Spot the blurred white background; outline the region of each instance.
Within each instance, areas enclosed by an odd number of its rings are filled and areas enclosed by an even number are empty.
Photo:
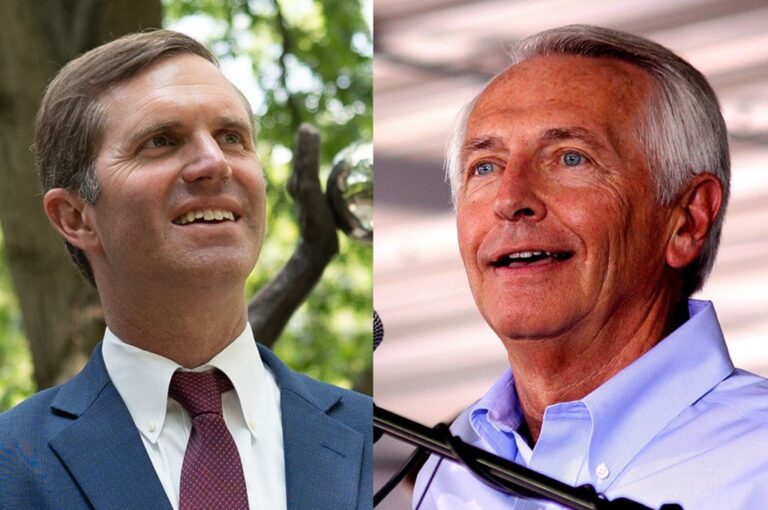
[[[733,170],[732,193],[719,257],[710,280],[698,297],[714,300],[736,366],[768,376],[768,116],[768,0],[650,0],[640,1],[572,0],[374,0],[375,68],[375,181],[374,305],[385,323],[386,341],[375,353],[375,400],[380,406],[429,425],[448,420],[481,395],[505,367],[505,353],[476,310],[460,263],[448,187],[443,178],[442,151],[455,114],[506,63],[505,48],[516,40],[545,29],[572,23],[586,23],[606,26],[646,36],[674,50],[707,75],[718,94],[730,132]],[[377,487],[408,449],[385,438],[376,445]],[[377,508],[382,509],[407,509],[409,495],[405,485]]]

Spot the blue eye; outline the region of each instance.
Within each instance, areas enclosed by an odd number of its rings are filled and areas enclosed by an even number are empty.
[[[493,164],[488,162],[483,162],[475,166],[474,171],[475,175],[481,176],[489,174],[493,172],[495,168]]]
[[[567,152],[562,155],[562,160],[565,165],[571,167],[577,166],[583,162],[584,158],[582,155],[576,152]]]

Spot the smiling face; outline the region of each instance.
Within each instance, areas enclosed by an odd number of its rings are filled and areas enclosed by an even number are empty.
[[[670,210],[657,205],[652,179],[637,136],[638,120],[652,85],[646,73],[621,61],[566,56],[535,57],[506,71],[492,82],[478,100],[470,116],[462,150],[462,182],[456,204],[460,248],[474,298],[484,318],[502,339],[539,339],[571,334],[589,338],[608,328],[614,331],[631,322],[665,287],[665,242],[670,232]]]
[[[102,191],[94,206],[85,206],[82,218],[93,229],[94,242],[85,245],[99,285],[158,285],[244,281],[257,260],[264,234],[265,212],[265,193],[263,176],[256,156],[249,114],[241,97],[213,64],[196,55],[180,55],[163,59],[101,97],[107,119],[95,165],[95,174]]]

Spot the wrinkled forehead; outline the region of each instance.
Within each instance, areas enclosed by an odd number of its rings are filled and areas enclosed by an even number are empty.
[[[197,55],[187,53],[170,55],[159,59],[132,76],[111,86],[99,96],[99,101],[108,111],[119,112],[131,112],[138,100],[145,100],[153,96],[162,96],[166,90],[172,90],[173,94],[182,95],[187,89],[197,95],[205,94],[212,100],[236,105],[239,114],[253,126],[253,117],[250,105],[245,97],[223,74],[215,64]]]
[[[653,86],[653,80],[647,72],[630,63],[611,58],[597,58],[566,55],[552,55],[535,57],[510,67],[495,77],[478,97],[469,116],[468,131],[476,128],[479,122],[485,122],[490,116],[507,115],[510,121],[514,122],[514,114],[534,112],[551,116],[554,123],[559,116],[572,122],[580,117],[605,124],[606,129],[619,132],[636,126],[637,117],[645,111]]]

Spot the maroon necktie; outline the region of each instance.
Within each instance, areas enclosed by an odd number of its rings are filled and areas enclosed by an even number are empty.
[[[180,510],[212,509],[231,510],[248,510],[248,500],[242,465],[233,437],[227,428],[222,415],[221,393],[233,388],[232,384],[222,372],[217,370],[213,372],[176,372],[171,379],[169,396],[178,402],[189,414],[192,420],[192,429],[183,460],[180,487]]]

